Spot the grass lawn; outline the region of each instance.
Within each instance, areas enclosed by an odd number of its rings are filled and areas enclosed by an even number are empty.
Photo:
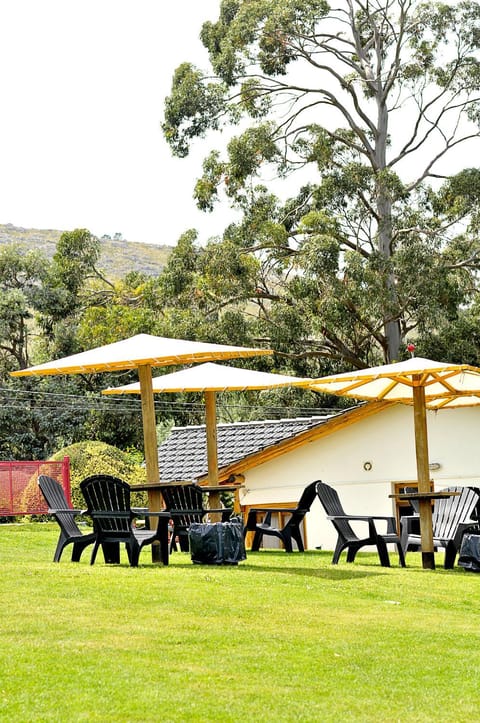
[[[391,553],[393,568],[380,568],[375,554],[359,553],[355,564],[331,566],[331,552],[318,551],[287,554],[282,551],[253,552],[237,568],[193,566],[187,553],[173,553],[169,567],[153,566],[148,548],[142,552],[139,569],[129,568],[124,551],[121,565],[105,566],[101,553],[91,568],[88,547],[79,563],[69,563],[70,547],[58,565],[52,562],[58,527],[48,524],[0,525],[0,718],[2,722],[79,721],[119,722],[244,721],[403,721],[467,722],[480,720],[478,685],[480,665],[480,576],[459,568],[444,572],[440,553],[436,572],[421,569],[419,552],[407,554],[408,569],[397,568],[397,554]]]

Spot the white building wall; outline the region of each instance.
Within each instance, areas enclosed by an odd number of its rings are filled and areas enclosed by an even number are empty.
[[[346,513],[393,515],[393,501],[388,496],[392,491],[392,482],[416,480],[413,407],[398,404],[303,446],[245,472],[245,487],[241,492],[241,504],[256,505],[284,502],[297,503],[303,488],[317,478],[336,488]],[[427,412],[430,462],[440,465],[432,474],[436,489],[456,484],[480,486],[480,446],[478,440],[480,407]],[[337,539],[332,523],[327,520],[320,502],[316,499],[306,521],[307,546],[311,549],[320,546],[324,549],[333,549]]]

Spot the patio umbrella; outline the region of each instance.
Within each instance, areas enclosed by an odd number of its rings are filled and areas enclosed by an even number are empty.
[[[480,369],[469,365],[444,363],[421,358],[412,357],[406,361],[320,378],[313,381],[309,387],[317,391],[366,400],[380,400],[400,402],[413,405],[418,488],[419,493],[427,496],[420,500],[420,518],[423,568],[435,569],[433,549],[431,504],[429,499],[430,483],[426,413],[427,408],[441,408],[442,403],[460,406],[462,401],[480,394]]]
[[[273,354],[271,350],[240,347],[161,337],[145,334],[139,334],[126,339],[53,361],[13,372],[11,376],[48,375],[109,372],[134,369],[138,371],[141,398],[147,480],[151,483],[158,483],[159,477],[155,417],[151,368],[205,361],[215,359],[225,359]]]
[[[272,389],[288,386],[299,386],[306,387],[311,383],[312,379],[294,377],[239,368],[212,363],[206,363],[157,377],[152,380],[152,388],[154,393],[179,392],[202,392],[205,398],[206,418],[206,431],[208,474],[208,482],[210,486],[218,486],[217,430],[216,423],[216,392]],[[132,384],[104,390],[102,394],[136,394],[140,393],[140,386],[137,382]]]

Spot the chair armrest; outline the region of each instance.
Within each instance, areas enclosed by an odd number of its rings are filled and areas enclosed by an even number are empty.
[[[393,516],[373,515],[331,515],[326,518],[332,520],[363,521],[367,522],[368,524],[371,535],[393,534],[397,535],[396,522],[395,518]],[[375,521],[386,521],[386,533],[379,532],[376,528]]]
[[[384,516],[358,515],[328,515],[326,519],[333,520],[348,520],[365,521],[384,520],[388,520],[392,518]]]
[[[186,509],[164,510],[162,512],[167,512],[173,519],[175,516],[194,515],[192,514],[201,515],[205,515],[207,511],[198,508],[194,509],[190,509],[184,508]]]
[[[283,512],[292,513],[298,510],[296,509],[298,508],[283,508],[275,507],[271,508],[263,507],[261,508],[251,508],[250,507],[249,512],[255,513],[268,512]]]
[[[68,508],[49,508],[48,510],[48,514],[54,514],[59,513],[75,515],[83,515],[87,513],[87,510]]]
[[[480,532],[479,522],[475,520],[470,520],[458,524],[453,541],[457,550],[459,550],[464,534],[469,531],[473,531]]]
[[[169,511],[149,511],[148,508],[134,508],[138,510],[142,510],[143,511],[139,514],[146,515],[146,522],[148,522],[150,517],[158,517],[157,524],[157,528],[156,532],[158,536],[162,530],[161,520],[166,518],[167,522],[171,519]],[[146,529],[150,529],[147,523]]]

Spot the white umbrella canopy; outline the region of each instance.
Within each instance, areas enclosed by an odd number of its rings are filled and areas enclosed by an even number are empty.
[[[217,440],[216,429],[216,392],[259,390],[278,388],[289,386],[308,387],[313,380],[306,378],[301,378],[234,367],[211,363],[205,363],[193,367],[157,377],[152,380],[152,389],[153,393],[193,392],[203,392],[205,396],[208,470],[208,478],[210,486],[215,486],[218,482]],[[102,394],[140,394],[140,386],[137,382],[129,385],[105,389]]]
[[[272,350],[249,348],[161,337],[147,334],[139,334],[129,338],[46,363],[13,372],[12,376],[44,375],[88,373],[133,369],[146,365],[153,367],[168,366],[219,359],[225,359],[273,354]]]
[[[452,364],[433,361],[422,358],[412,357],[405,361],[321,378],[313,381],[311,388],[319,391],[366,400],[374,400],[397,401],[405,403],[413,403],[414,388],[424,387],[425,398],[428,404],[432,400],[450,399],[477,393],[480,395],[480,369],[469,365]]]
[[[445,397],[441,397],[437,399],[427,399],[426,404],[427,408],[432,410],[449,409],[464,407],[476,406],[480,405],[480,394],[466,394],[464,395]]]
[[[209,362],[152,378],[152,388],[155,393],[168,392],[242,391],[251,390],[258,390],[288,386],[309,386],[313,380],[309,378],[302,378],[229,366]],[[104,390],[101,394],[137,394],[140,390],[138,382]]]
[[[422,358],[412,357],[405,361],[321,378],[312,381],[310,388],[316,391],[365,400],[380,400],[412,404],[414,413],[415,441],[418,483],[418,491],[426,497],[420,501],[420,515],[423,567],[431,569],[435,567],[433,548],[431,505],[428,497],[430,486],[426,409],[442,408],[442,406],[461,406],[469,400],[469,404],[480,403],[480,368],[464,364],[455,364],[439,362]]]

